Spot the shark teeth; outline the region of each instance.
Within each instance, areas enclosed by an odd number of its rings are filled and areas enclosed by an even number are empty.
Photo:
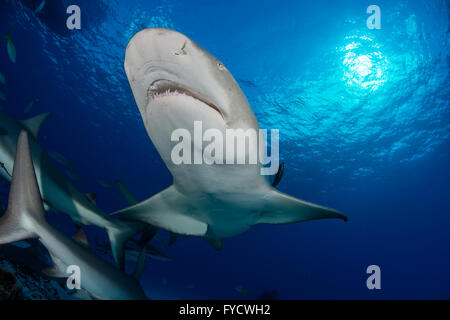
[[[162,91],[153,91],[151,87],[150,86],[148,94],[149,102],[150,102],[158,98],[166,97],[171,96],[181,96],[179,95],[188,96],[183,92],[181,92],[176,89],[169,89]]]
[[[225,119],[224,115],[222,113],[219,108],[206,97],[177,83],[167,80],[157,80],[152,83],[148,88],[147,93],[147,105],[156,99],[164,97],[175,96],[186,96],[200,101],[210,107],[214,110],[219,113],[222,118]]]

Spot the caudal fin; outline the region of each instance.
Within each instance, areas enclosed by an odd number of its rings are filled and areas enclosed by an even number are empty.
[[[5,213],[0,219],[0,244],[3,244],[38,237],[36,230],[38,225],[45,222],[44,211],[31,157],[27,132],[21,131],[18,139],[9,196],[8,207]]]
[[[345,215],[335,210],[317,205],[297,199],[288,195],[279,192],[274,189],[265,197],[267,202],[264,206],[264,210],[262,213],[258,223],[277,224],[282,224],[300,222],[309,220],[324,219],[334,219],[332,218],[340,219],[347,221],[348,219]]]
[[[118,228],[112,227],[106,228],[110,240],[111,246],[112,254],[115,261],[119,269],[124,270],[125,256],[125,248],[127,241],[131,239],[135,235],[141,231],[146,226],[140,223],[129,221],[117,221]]]

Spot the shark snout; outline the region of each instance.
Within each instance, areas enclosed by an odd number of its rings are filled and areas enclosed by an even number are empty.
[[[153,64],[172,64],[177,62],[175,57],[185,54],[185,46],[190,39],[178,32],[172,30],[160,28],[149,28],[141,31],[134,35],[127,46],[125,58],[125,68],[127,75],[133,77],[145,66],[150,66]]]
[[[227,68],[215,57],[185,35],[173,30],[158,28],[150,28],[138,32],[130,41],[127,47],[124,64],[126,73],[136,101],[142,115],[146,113],[146,108],[155,96],[165,92],[167,95],[171,92],[182,93],[204,103],[219,113],[229,126],[240,125],[242,118],[239,114],[243,108],[249,111],[248,101],[237,83]]]

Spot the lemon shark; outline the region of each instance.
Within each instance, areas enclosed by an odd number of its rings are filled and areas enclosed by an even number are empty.
[[[169,29],[149,28],[135,34],[126,48],[124,68],[147,132],[149,136],[173,177],[173,185],[150,198],[116,213],[120,218],[145,222],[175,233],[204,237],[217,247],[221,247],[221,239],[239,234],[256,224],[285,224],[317,219],[337,218],[347,220],[346,216],[337,211],[300,200],[276,190],[261,173],[261,164],[234,164],[204,163],[200,164],[176,163],[172,160],[172,150],[179,141],[173,141],[172,133],[182,127],[195,137],[194,121],[201,122],[204,129],[216,129],[226,137],[226,129],[259,130],[259,124],[244,94],[227,68],[217,59],[185,35]],[[246,151],[257,150],[256,146],[250,146]]]
[[[80,287],[97,299],[116,299],[120,300],[131,299],[138,299],[142,300],[147,298],[142,288],[136,279],[122,272],[99,257],[86,246],[64,235],[49,225],[46,221],[39,188],[34,169],[29,145],[28,136],[25,131],[21,131],[18,138],[7,211],[0,219],[0,244],[36,238],[44,245],[52,256],[58,259],[60,266],[78,266],[80,271]]]
[[[44,120],[48,117],[48,113],[38,115],[32,118],[22,121],[18,121],[0,109],[0,127],[4,132],[0,137],[0,161],[2,165],[0,169],[0,174],[8,180],[11,180],[11,174],[14,163],[14,157],[16,150],[17,139],[20,131],[25,130],[31,134],[30,140],[30,146],[36,175],[44,205],[46,209],[52,208],[69,215],[73,221],[77,224],[95,225],[106,229],[110,240],[114,258],[121,268],[123,265],[124,249],[125,243],[128,239],[138,232],[139,228],[137,225],[119,221],[108,216],[100,211],[85,195],[78,191],[60,170],[56,166],[53,161],[38,143],[37,138],[39,129]]]

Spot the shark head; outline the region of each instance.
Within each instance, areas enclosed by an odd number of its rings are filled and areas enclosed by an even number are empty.
[[[196,184],[196,189],[218,184],[213,181],[219,176],[230,176],[230,170],[235,171],[233,175],[239,175],[247,179],[249,175],[253,175],[255,179],[259,179],[259,164],[244,166],[211,166],[191,165],[195,160],[194,154],[201,154],[208,142],[195,143],[195,136],[201,140],[203,135],[194,129],[195,124],[202,123],[200,131],[205,132],[210,129],[220,132],[224,138],[228,129],[249,130],[259,131],[259,126],[246,98],[236,81],[226,67],[217,59],[193,41],[181,33],[169,29],[150,28],[138,32],[130,41],[126,50],[124,66],[132,91],[148,134],[163,160],[172,174],[177,185],[186,188]],[[178,130],[185,130],[191,139],[190,145],[192,162],[188,164],[175,164],[173,158],[175,147],[178,143],[176,136]],[[252,141],[248,150],[244,156],[248,157],[256,147],[256,141]],[[211,175],[211,169],[216,172]]]
[[[225,123],[227,127],[245,128],[258,126],[257,122],[245,96],[236,81],[226,67],[216,58],[196,43],[181,33],[169,29],[149,28],[138,32],[130,41],[127,47],[124,66],[136,101],[147,128],[148,109],[152,108],[152,103],[164,98],[177,97],[186,105],[195,101],[217,113]]]

